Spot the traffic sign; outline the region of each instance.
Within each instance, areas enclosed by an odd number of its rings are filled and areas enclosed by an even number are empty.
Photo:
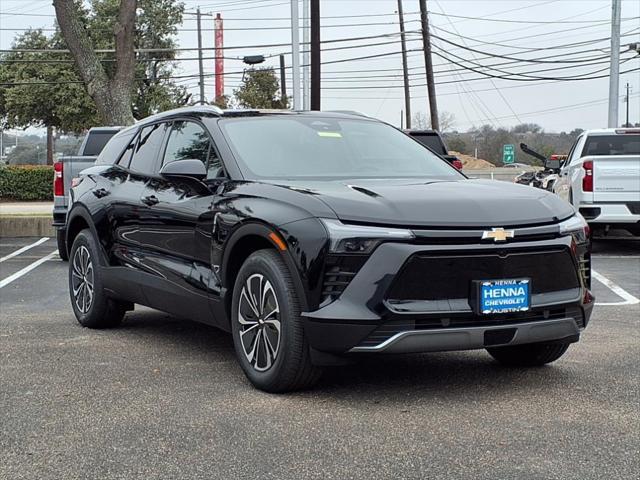
[[[506,164],[510,164],[515,162],[515,146],[512,144],[507,144],[503,145],[503,163]]]

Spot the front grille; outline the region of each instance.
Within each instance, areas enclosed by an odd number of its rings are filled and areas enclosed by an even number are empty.
[[[360,255],[329,255],[326,260],[322,290],[322,299],[335,299],[341,295],[358,271],[366,261],[367,257]]]
[[[416,254],[410,258],[397,276],[387,295],[388,300],[440,300],[470,298],[473,280],[486,280],[531,278],[531,294],[547,293],[579,287],[577,271],[570,252],[566,248],[542,251],[526,251],[498,250],[491,252],[448,254]]]
[[[404,320],[395,320],[383,324],[375,330],[358,345],[360,346],[375,346],[387,340],[397,334],[408,331],[450,328],[456,328],[509,325],[528,322],[568,318],[573,318],[579,328],[584,328],[584,320],[582,309],[575,307],[570,308],[540,309],[509,314],[480,316],[471,314],[457,317],[443,317],[420,319],[411,318]]]

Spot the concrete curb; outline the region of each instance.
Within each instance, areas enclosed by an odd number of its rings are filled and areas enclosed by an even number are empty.
[[[51,225],[52,221],[51,215],[0,215],[0,236],[5,237],[26,237],[37,236],[41,237],[46,236],[55,238],[55,228]]]

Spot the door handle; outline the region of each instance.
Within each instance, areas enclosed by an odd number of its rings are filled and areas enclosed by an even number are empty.
[[[148,196],[142,197],[141,201],[145,204],[149,206],[152,206],[158,204],[159,202],[158,198],[154,195],[150,195]]]
[[[104,188],[99,188],[97,189],[93,189],[92,192],[97,198],[101,198],[105,196],[109,195],[109,191]]]

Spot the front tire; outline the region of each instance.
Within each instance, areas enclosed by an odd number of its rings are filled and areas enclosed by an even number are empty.
[[[321,370],[312,364],[308,345],[303,333],[300,302],[297,296],[291,273],[279,253],[273,250],[260,250],[249,256],[240,269],[233,290],[231,323],[234,346],[238,360],[246,376],[256,388],[272,393],[292,391],[311,387],[320,378]]]
[[[558,360],[567,350],[570,344],[567,342],[541,342],[543,343],[526,344],[522,345],[488,348],[487,350],[490,355],[501,364],[506,366],[521,367],[530,367],[541,366]]]
[[[120,324],[126,311],[126,305],[108,297],[104,294],[102,268],[99,262],[99,252],[97,244],[90,230],[86,229],[78,234],[73,243],[70,254],[69,269],[69,290],[72,307],[77,320],[83,327],[94,328],[110,328]]]

